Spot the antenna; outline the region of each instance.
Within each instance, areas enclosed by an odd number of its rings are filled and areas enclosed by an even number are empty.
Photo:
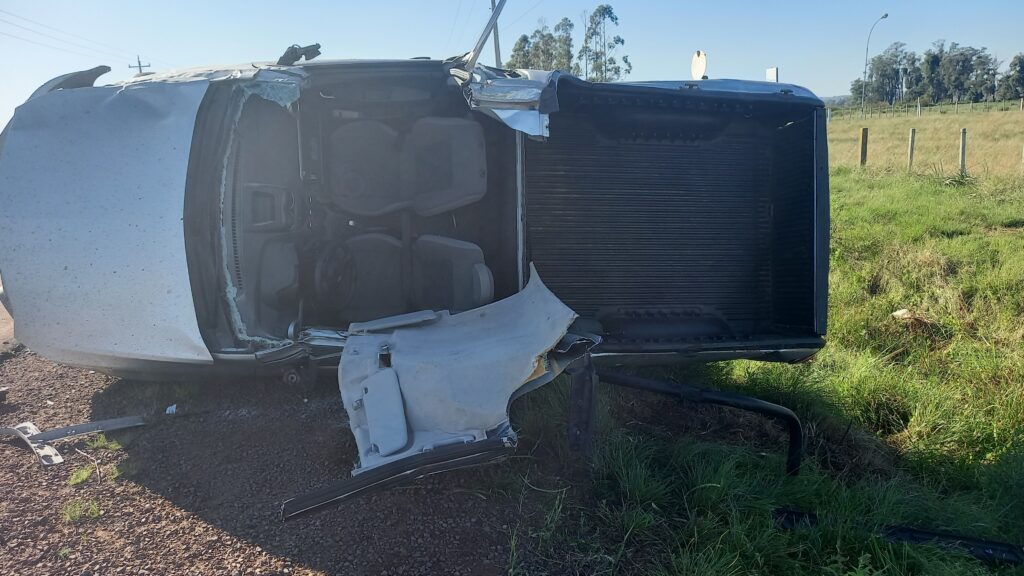
[[[700,80],[707,79],[706,73],[707,67],[707,53],[698,49],[692,57],[691,68],[691,78],[694,80]]]
[[[129,65],[129,68],[138,70],[137,75],[142,75],[143,69],[151,66],[150,63],[142,64],[139,56],[137,55],[137,65]]]

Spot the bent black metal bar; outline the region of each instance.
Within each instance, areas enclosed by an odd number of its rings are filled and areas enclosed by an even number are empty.
[[[786,472],[790,475],[796,475],[800,468],[803,450],[803,433],[800,421],[796,414],[787,408],[776,404],[741,394],[707,389],[687,384],[663,381],[603,370],[598,370],[598,376],[600,381],[619,386],[648,391],[674,396],[684,400],[700,403],[722,405],[758,413],[779,419],[787,426],[789,437],[786,466]]]

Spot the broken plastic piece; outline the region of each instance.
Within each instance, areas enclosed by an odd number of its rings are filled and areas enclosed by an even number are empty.
[[[59,452],[48,444],[54,441],[87,434],[110,431],[140,426],[146,423],[141,416],[130,416],[126,417],[84,423],[42,432],[31,422],[26,422],[18,425],[13,428],[0,428],[0,436],[18,436],[37,456],[44,467],[61,463],[63,459]]]
[[[407,481],[446,471],[499,461],[510,455],[517,445],[516,435],[509,427],[484,440],[467,444],[452,444],[417,454],[405,460],[392,462],[351,478],[341,480],[306,494],[286,500],[281,507],[282,519],[288,520],[303,514],[351,499],[368,490],[386,488]]]
[[[458,314],[438,313],[435,321],[403,326],[390,331],[360,334],[356,326],[352,326],[339,365],[339,380],[342,399],[350,417],[350,427],[356,440],[360,463],[357,473],[423,452],[427,448],[459,442],[476,442],[489,437],[488,432],[508,425],[508,404],[520,388],[549,381],[555,376],[547,356],[565,336],[576,315],[545,287],[533,268],[530,282],[522,291],[506,299]],[[378,396],[376,386],[398,389]],[[397,429],[409,431],[404,439],[396,434]],[[376,440],[386,437],[387,450]],[[379,353],[385,346],[388,351],[386,359]]]

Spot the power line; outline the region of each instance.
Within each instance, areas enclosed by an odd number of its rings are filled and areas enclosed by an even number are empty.
[[[506,31],[513,25],[519,21],[535,9],[545,1],[543,0],[539,0],[532,5],[532,6],[522,13],[516,18],[501,28],[501,31]]]
[[[478,2],[483,0],[475,0],[470,3],[470,8],[460,34],[459,42],[461,44],[467,32],[467,29],[472,22],[472,17],[475,11],[476,6]],[[476,39],[474,37],[471,42]]]
[[[57,50],[80,56],[96,59],[98,57],[92,54],[88,54],[48,44],[25,38],[4,32],[0,30],[0,35],[6,36],[32,44]]]
[[[43,28],[81,40],[109,48],[117,51],[122,54],[128,53],[128,51],[118,47],[107,44],[56,28],[48,25],[19,15],[8,11],[0,9],[0,13],[2,13],[30,23]]]
[[[112,52],[69,41],[65,39],[32,29],[30,28],[2,18],[0,18],[0,22],[5,23],[41,36],[61,42],[87,50],[93,51],[108,57],[125,58],[125,54],[116,54]]]
[[[57,33],[61,34],[100,46],[117,51],[117,58],[125,58],[125,55],[131,53],[131,51],[73,33],[25,17],[6,10],[0,9],[0,13],[7,15]],[[152,60],[171,68],[172,66],[160,60],[154,59]],[[74,44],[69,41],[57,38],[63,42]],[[29,30],[37,34],[46,35],[37,31]],[[87,48],[91,50],[100,51],[94,48]],[[31,42],[36,44],[45,45],[37,42]],[[25,27],[15,24],[20,27]]]
[[[452,21],[452,24],[449,33],[448,38],[445,45],[445,50],[450,45],[451,39],[459,17],[461,13],[462,1],[463,0],[459,0],[458,3],[456,13]]]

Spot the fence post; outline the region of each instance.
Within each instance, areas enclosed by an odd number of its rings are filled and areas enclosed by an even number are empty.
[[[962,174],[966,173],[966,154],[967,132],[966,128],[961,128],[960,139],[959,161],[960,173]]]
[[[913,170],[912,169],[914,157],[914,153],[916,138],[916,128],[910,128],[909,134],[908,153],[907,168],[908,172]]]
[[[1024,97],[1022,97],[1020,101],[1020,109],[1023,113],[1024,111]]]
[[[860,147],[859,166],[865,166],[867,161],[868,143],[868,127],[861,127],[860,143]]]
[[[958,109],[959,101],[957,100],[954,105],[954,114],[958,114]]]
[[[921,100],[919,97],[917,100],[917,116],[919,117],[922,115]]]

